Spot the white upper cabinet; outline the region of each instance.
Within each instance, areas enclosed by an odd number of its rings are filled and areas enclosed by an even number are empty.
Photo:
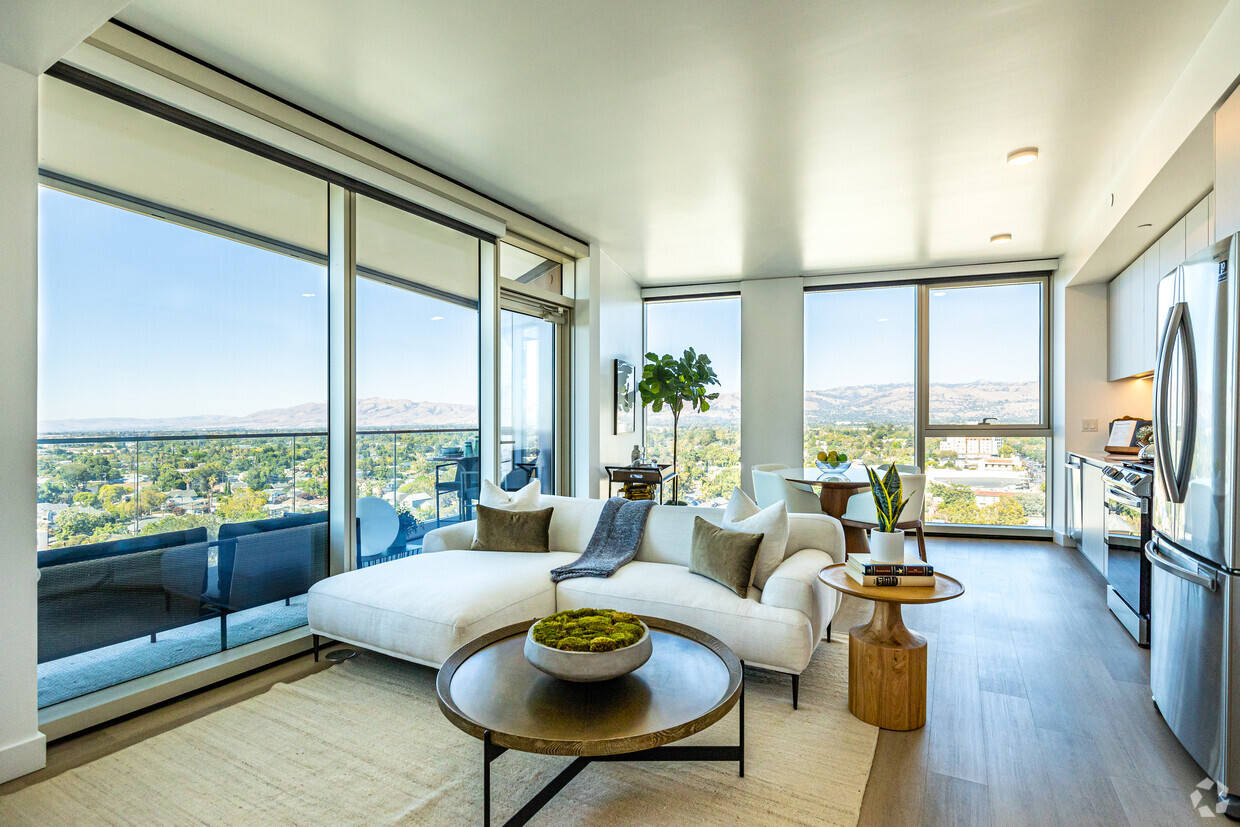
[[[1185,217],[1180,219],[1176,224],[1163,235],[1158,244],[1160,267],[1160,272],[1164,274],[1181,264],[1186,259],[1186,239],[1185,235],[1186,223]]]
[[[1185,217],[1185,258],[1193,255],[1211,244],[1212,236],[1210,229],[1210,200],[1208,196],[1200,201]]]
[[[1144,256],[1135,261],[1108,285],[1108,379],[1113,380],[1125,378],[1151,369],[1146,363],[1152,367],[1153,359],[1146,354],[1147,338],[1145,319],[1145,279]]]
[[[1209,234],[1210,242],[1213,243],[1219,240],[1216,231],[1217,227],[1215,191],[1212,191],[1207,198],[1209,218]]]
[[[1152,372],[1155,366],[1160,333],[1160,321],[1157,317],[1157,306],[1158,284],[1163,274],[1159,268],[1159,257],[1157,249],[1151,248],[1144,253],[1139,261],[1142,270],[1143,294],[1143,320],[1144,342],[1141,356],[1144,366],[1140,372]]]

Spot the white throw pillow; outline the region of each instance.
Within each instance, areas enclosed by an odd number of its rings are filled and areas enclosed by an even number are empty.
[[[538,510],[541,491],[538,479],[534,479],[522,488],[516,491],[506,491],[488,480],[483,480],[478,501],[482,506],[512,511],[529,511]]]
[[[752,585],[762,590],[770,576],[783,560],[789,535],[789,522],[786,503],[781,501],[760,509],[755,502],[740,489],[736,487],[724,512],[721,526],[726,529],[752,533],[763,533],[763,538],[758,551],[753,570]]]

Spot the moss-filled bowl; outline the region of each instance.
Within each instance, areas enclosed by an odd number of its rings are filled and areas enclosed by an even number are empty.
[[[524,645],[524,654],[531,664],[548,675],[571,682],[594,682],[608,680],[630,673],[644,664],[652,654],[652,642],[648,627],[641,619],[629,613],[594,609],[577,609],[558,613],[543,619],[531,626]]]

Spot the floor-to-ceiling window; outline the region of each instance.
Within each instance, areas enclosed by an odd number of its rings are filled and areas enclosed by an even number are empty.
[[[1046,525],[1047,400],[1046,395],[1046,304],[1044,279],[1011,283],[933,286],[926,288],[927,418],[924,452],[927,477],[926,520],[937,523],[1042,527]]]
[[[441,524],[470,519],[481,485],[481,450],[479,426],[479,240],[383,202],[361,196],[357,198],[357,278],[355,301],[356,371],[356,482],[360,526],[357,565],[369,565],[419,552],[423,535]]]
[[[892,461],[911,465],[915,460],[916,287],[904,285],[861,289],[836,289],[806,293],[804,312],[804,432],[805,464],[811,467],[818,453],[836,451],[852,460],[872,464]]]
[[[1035,528],[1046,526],[1046,462],[1049,431],[1046,279],[1038,275],[977,282],[946,282],[808,290],[805,297],[805,452],[808,465],[818,452],[836,450],[867,464],[891,461],[923,468],[927,477],[924,517],[928,523]]]
[[[37,518],[40,707],[55,703],[306,624],[305,589],[326,572],[327,287],[326,283],[327,185],[323,181],[60,81],[43,78],[40,99],[40,209]]]
[[[691,504],[722,505],[740,483],[741,448],[740,443],[741,392],[740,377],[741,341],[741,301],[738,295],[695,299],[649,300],[645,303],[645,351],[661,355],[670,354],[679,359],[688,347],[709,357],[721,383],[707,390],[721,394],[704,414],[686,408],[678,421],[678,499]],[[671,462],[673,453],[672,415],[666,410],[657,414],[647,408],[645,415],[645,441],[648,454],[659,462]]]

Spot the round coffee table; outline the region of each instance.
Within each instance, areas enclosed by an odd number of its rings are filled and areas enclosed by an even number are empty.
[[[737,761],[744,776],[744,699],[743,664],[725,644],[703,631],[667,620],[642,616],[652,635],[653,651],[649,661],[629,675],[600,683],[572,683],[551,677],[531,666],[523,654],[523,644],[532,620],[508,626],[482,636],[462,646],[445,661],[436,679],[440,710],[455,726],[483,742],[484,823],[490,823],[490,762],[509,749],[541,754],[579,756],[505,823],[524,824],[591,761]],[[739,743],[734,746],[661,746],[704,730],[740,703]]]
[[[818,576],[821,581],[843,593],[874,601],[873,614],[869,622],[852,627],[849,639],[849,709],[854,716],[868,723],[890,730],[913,730],[925,725],[926,714],[927,643],[925,638],[904,626],[900,605],[936,603],[956,598],[964,593],[964,586],[954,578],[936,572],[934,587],[869,587],[860,585],[846,573],[844,564],[836,564],[823,569]]]

